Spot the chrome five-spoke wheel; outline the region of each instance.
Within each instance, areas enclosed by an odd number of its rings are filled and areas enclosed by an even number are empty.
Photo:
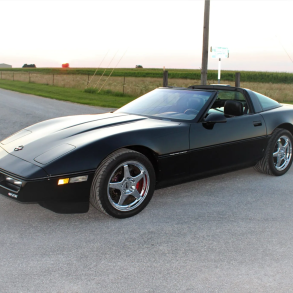
[[[128,149],[119,149],[105,158],[96,171],[91,188],[90,201],[93,206],[104,213],[119,218],[124,218],[133,216],[143,210],[147,205],[151,199],[155,188],[155,172],[152,164],[148,158],[141,153]]]
[[[120,211],[128,211],[132,210],[141,205],[145,198],[148,193],[150,181],[148,172],[146,168],[140,163],[136,161],[127,161],[117,167],[110,177],[108,185],[108,196],[109,200],[113,207]]]
[[[280,128],[276,128],[271,135],[263,157],[256,165],[255,168],[257,171],[271,175],[279,176],[285,174],[289,169],[292,163],[292,144],[293,138],[291,132],[285,129]]]
[[[273,159],[276,170],[281,171],[285,170],[289,164],[291,160],[292,154],[292,145],[291,141],[289,137],[285,135],[282,135],[277,141],[274,148]]]

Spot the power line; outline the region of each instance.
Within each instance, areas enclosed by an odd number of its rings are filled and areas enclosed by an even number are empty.
[[[100,92],[106,83],[108,79],[109,79],[112,74],[114,70],[118,65],[126,53],[128,49],[126,49],[124,53],[116,65],[112,70],[110,74],[107,79],[106,79],[104,83],[99,90],[98,93]]]
[[[276,36],[277,40],[278,38],[279,43],[283,49],[284,50],[291,61],[293,64],[293,61],[289,54],[281,42],[277,35]]]
[[[102,63],[108,54],[110,50],[108,50],[108,51],[100,63],[98,67],[89,81],[86,87],[87,88],[92,80],[93,78],[96,74]]]
[[[118,49],[111,60],[107,67],[107,68],[106,67],[103,73],[100,77],[96,84],[95,84],[94,88],[96,88],[99,83],[101,79],[104,75],[107,69],[108,68],[114,59],[117,54],[119,50],[120,49]]]

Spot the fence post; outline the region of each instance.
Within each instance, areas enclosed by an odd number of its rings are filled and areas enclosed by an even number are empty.
[[[163,71],[163,87],[167,87],[168,85],[168,71]]]
[[[13,82],[14,80],[14,71],[13,73]]]
[[[30,82],[30,72],[28,72],[29,74],[29,84]]]
[[[240,72],[236,72],[235,75],[235,87],[240,87]]]
[[[123,88],[123,94],[124,96],[125,88],[125,77],[124,75]]]
[[[2,79],[2,70],[1,72],[1,81]]]
[[[52,84],[54,87],[54,73],[53,76],[53,80]]]

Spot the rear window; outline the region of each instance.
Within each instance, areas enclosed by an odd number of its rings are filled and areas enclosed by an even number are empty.
[[[280,107],[280,104],[276,101],[268,97],[263,95],[256,92],[253,93],[257,96],[257,97],[263,109],[263,110],[267,110],[275,108]]]
[[[217,99],[224,100],[235,100],[243,102],[246,102],[246,100],[242,93],[235,91],[231,91],[219,90],[218,93]]]

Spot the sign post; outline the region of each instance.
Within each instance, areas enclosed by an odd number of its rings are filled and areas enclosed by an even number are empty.
[[[221,59],[224,58],[229,58],[229,52],[228,48],[224,47],[211,47],[210,50],[212,53],[212,58],[219,58],[218,67],[218,84],[220,84],[221,70]]]
[[[221,70],[221,58],[219,58],[218,67],[218,84],[220,84]]]

